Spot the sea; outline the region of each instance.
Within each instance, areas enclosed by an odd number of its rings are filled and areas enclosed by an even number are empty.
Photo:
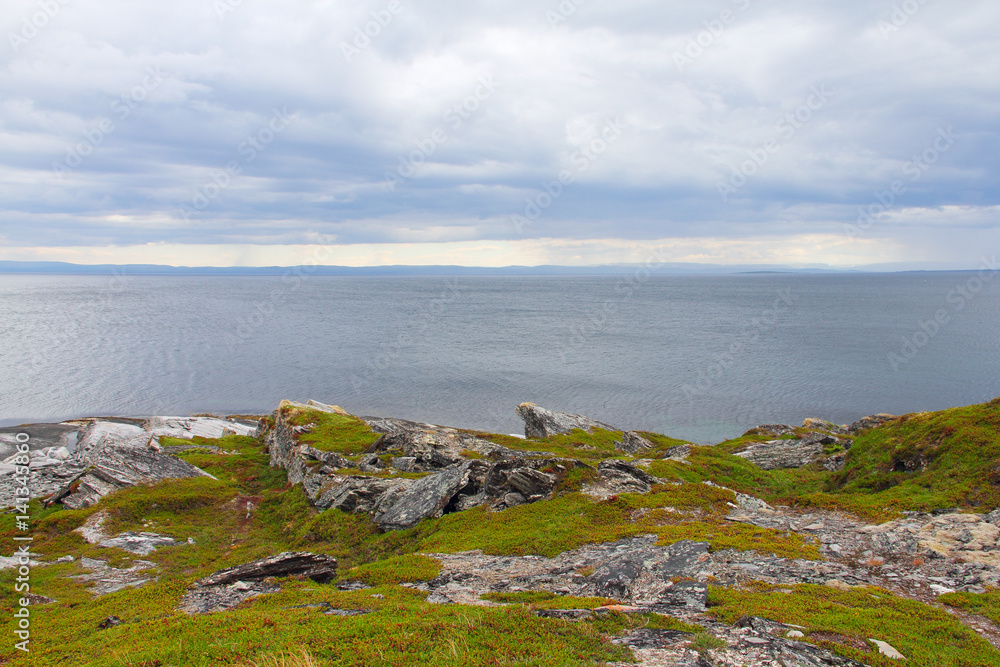
[[[526,400],[550,409],[584,414],[624,429],[649,430],[704,444],[736,436],[759,423],[797,423],[810,416],[845,424],[874,412],[901,414],[983,402],[1000,395],[1000,274],[984,272],[840,273],[759,273],[728,275],[658,275],[641,269],[620,276],[412,277],[333,277],[294,272],[279,276],[0,275],[0,426],[95,416],[269,414],[282,399],[338,404],[356,415],[388,416],[508,434],[523,431],[514,407]]]

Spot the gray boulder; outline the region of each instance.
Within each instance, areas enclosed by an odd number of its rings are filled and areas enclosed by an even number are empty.
[[[653,485],[659,483],[658,479],[635,466],[624,461],[613,459],[602,460],[598,466],[599,482],[603,489],[612,494],[627,493],[637,493],[641,494],[648,493]]]
[[[401,492],[390,501],[382,501],[373,518],[378,525],[385,530],[399,530],[415,526],[421,519],[441,517],[451,502],[464,490],[467,495],[475,495],[488,467],[488,463],[478,460],[471,460],[456,464],[439,472],[420,479]]]
[[[543,438],[556,434],[569,432],[575,429],[590,431],[594,429],[602,429],[610,431],[617,431],[621,430],[610,425],[584,416],[548,410],[531,403],[523,403],[516,408],[517,415],[525,421],[525,438]]]
[[[625,431],[621,441],[615,442],[616,449],[623,451],[629,454],[634,454],[645,449],[651,449],[655,447],[655,444],[637,433],[633,431]]]
[[[900,418],[895,415],[883,413],[873,415],[865,416],[849,425],[846,430],[852,434],[880,426],[884,424]]]
[[[400,458],[413,459],[411,471],[433,471],[448,467],[464,460],[468,451],[490,459],[498,459],[525,456],[524,452],[518,452],[471,434],[452,428],[384,418],[364,418],[374,432],[383,432],[383,436],[366,451],[370,453],[401,452]]]
[[[202,588],[228,585],[241,581],[245,582],[260,581],[270,577],[304,576],[320,584],[328,583],[336,576],[337,560],[331,556],[306,552],[283,552],[276,555],[218,571],[197,581],[195,587]]]
[[[312,504],[321,509],[335,509],[349,513],[373,513],[387,494],[402,492],[413,484],[414,480],[404,479],[388,479],[376,477],[330,474],[325,476],[314,476],[310,481],[320,480],[322,484],[315,494]]]
[[[783,440],[773,440],[760,443],[753,443],[749,445],[741,452],[734,454],[754,463],[763,469],[768,470],[803,467],[824,457],[824,446],[839,443],[838,439],[830,435],[819,433],[814,433],[803,439]]]

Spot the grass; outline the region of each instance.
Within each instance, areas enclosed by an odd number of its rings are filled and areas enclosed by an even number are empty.
[[[899,666],[898,662],[859,647],[868,645],[869,638],[886,641],[908,658],[907,664],[931,667],[977,667],[1000,664],[1000,652],[948,613],[911,600],[900,598],[882,589],[869,587],[842,591],[825,586],[798,585],[789,593],[774,591],[764,585],[748,590],[709,587],[709,613],[726,622],[732,623],[745,615],[759,616],[780,622],[805,626],[806,639],[842,655],[875,667]]]
[[[696,482],[708,480],[761,498],[773,504],[845,510],[872,520],[889,520],[908,510],[922,511],[956,507],[985,512],[1000,505],[1000,398],[989,403],[928,413],[910,415],[860,434],[848,451],[844,470],[839,472],[826,471],[816,464],[798,469],[766,471],[734,454],[748,444],[769,438],[752,432],[713,447],[693,447],[686,463],[664,460],[654,461],[648,468],[651,473],[662,478]],[[921,460],[926,463],[926,469],[904,470],[909,461],[911,467]]]
[[[200,446],[177,454],[215,477],[178,480],[116,492],[91,509],[73,510],[32,504],[33,552],[47,562],[68,554],[102,559],[117,567],[129,567],[137,556],[88,544],[75,532],[96,510],[108,513],[107,531],[146,530],[174,536],[179,543],[141,558],[156,563],[157,581],[96,599],[74,576],[81,572],[77,561],[32,569],[32,590],[59,602],[32,608],[33,652],[29,660],[13,652],[12,642],[0,647],[0,664],[121,666],[215,665],[311,667],[315,665],[581,665],[631,659],[628,649],[609,644],[605,637],[632,627],[663,627],[695,633],[694,644],[711,649],[700,628],[655,615],[608,613],[574,623],[534,616],[533,610],[548,608],[593,608],[612,601],[604,598],[569,598],[542,591],[487,595],[502,608],[427,604],[423,594],[399,584],[433,579],[441,565],[426,553],[480,549],[487,554],[552,556],[585,545],[652,533],[663,546],[684,539],[708,541],[712,550],[732,548],[799,558],[819,558],[816,547],[791,534],[723,520],[735,498],[732,491],[700,483],[706,480],[777,503],[838,508],[878,518],[900,510],[959,506],[983,510],[996,506],[1000,479],[1000,400],[988,404],[909,416],[862,434],[848,453],[846,470],[836,474],[814,467],[766,472],[732,453],[766,437],[751,433],[716,447],[693,446],[687,463],[655,459],[648,470],[669,481],[644,494],[623,494],[599,501],[578,491],[596,475],[591,468],[575,468],[560,476],[555,498],[494,513],[482,507],[425,521],[408,530],[382,533],[368,516],[312,509],[301,487],[288,485],[285,471],[269,467],[269,457],[251,437],[230,436],[217,440],[160,440],[166,449],[179,444]],[[873,588],[841,591],[819,586],[798,586],[789,594],[763,587],[741,590],[710,588],[711,613],[728,622],[749,613],[807,627],[807,639],[876,667],[896,664],[865,648],[868,636],[885,640],[907,655],[910,665],[956,666],[1000,664],[1000,654],[944,612]],[[212,571],[286,550],[307,550],[337,557],[340,581],[359,580],[375,588],[348,592],[306,581],[286,580],[280,593],[259,598],[223,614],[189,617],[174,610],[189,584]],[[489,439],[514,449],[551,452],[594,464],[602,458],[655,458],[682,441],[646,433],[656,448],[628,457],[613,447],[619,433],[579,431],[536,441],[489,434]],[[314,427],[301,438],[318,448],[358,457],[379,437],[357,418],[306,410],[288,410],[289,421]],[[982,595],[948,594],[939,601],[1000,621],[1000,591]],[[0,572],[0,611],[9,637],[16,603],[12,570]],[[293,606],[320,603],[372,612],[361,616],[339,617]],[[110,614],[126,620],[124,626],[98,631],[96,625]],[[8,523],[0,525],[0,540],[10,543],[15,531]],[[904,470],[912,461],[924,461],[927,469]]]
[[[595,623],[575,623],[539,618],[520,605],[493,608],[427,604],[421,593],[393,585],[346,593],[310,582],[285,581],[281,593],[261,597],[229,612],[192,617],[173,611],[184,591],[181,581],[155,583],[139,589],[122,591],[88,603],[50,605],[34,610],[32,655],[25,657],[13,655],[9,642],[0,649],[0,660],[9,659],[11,665],[86,665],[96,667],[131,665],[202,667],[221,665],[277,664],[305,650],[315,664],[345,666],[428,664],[436,666],[489,665],[578,665],[630,659],[629,649],[611,645],[602,637],[605,631],[618,631],[638,621],[621,615]],[[350,617],[328,616],[315,609],[290,607],[326,602],[335,608],[371,610],[368,614]],[[119,616],[126,624],[99,632],[95,626],[109,614]],[[7,608],[4,615],[7,626],[13,610]]]

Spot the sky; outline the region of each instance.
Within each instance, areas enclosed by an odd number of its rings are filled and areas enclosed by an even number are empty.
[[[975,268],[998,251],[1000,232],[1000,7],[996,0],[670,1],[635,0],[375,1],[172,0],[168,4],[114,0],[2,0],[0,21],[0,260],[204,266],[446,264],[473,266],[671,262],[851,267],[873,265]]]

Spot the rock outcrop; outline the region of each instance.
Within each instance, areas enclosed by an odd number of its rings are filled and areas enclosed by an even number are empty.
[[[877,427],[896,420],[900,417],[895,415],[884,413],[872,415],[864,417],[847,426],[847,433],[856,434],[862,431]]]
[[[261,581],[270,577],[278,577],[301,576],[322,584],[328,583],[336,576],[337,560],[330,556],[305,552],[283,552],[276,555],[218,571],[197,581],[196,586],[200,588],[232,584],[238,581]]]
[[[532,403],[523,403],[516,408],[517,414],[525,421],[525,438],[544,438],[552,435],[569,432],[575,429],[590,431],[597,429],[602,429],[610,431],[618,431],[621,430],[602,422],[580,415],[554,411],[542,408]]]
[[[765,470],[802,467],[819,460],[827,458],[824,451],[827,446],[839,446],[846,449],[850,447],[851,441],[843,441],[831,435],[823,433],[813,433],[802,439],[782,439],[750,444],[742,451],[735,454],[752,462]],[[830,469],[838,470],[843,467],[844,457],[840,456],[833,459]]]
[[[59,502],[72,509],[87,508],[114,491],[141,484],[152,484],[163,480],[197,477],[212,477],[207,473],[186,462],[147,446],[143,441],[144,436],[123,438],[119,437],[121,431],[104,429],[98,423],[80,442],[87,447],[78,450],[72,463],[83,469],[66,482],[63,487],[50,497],[47,502]],[[133,436],[130,429],[126,434]]]
[[[272,465],[285,468],[291,483],[301,483],[312,504],[321,509],[335,509],[355,513],[368,513],[384,531],[410,528],[421,520],[485,505],[496,511],[552,497],[559,475],[575,467],[589,467],[579,461],[556,458],[545,452],[516,451],[457,429],[398,419],[364,417],[360,418],[381,436],[360,460],[353,462],[338,454],[320,451],[298,439],[310,428],[292,425],[283,411],[275,412],[273,425],[261,431]],[[399,472],[430,473],[417,480],[396,476]],[[344,468],[356,468],[371,474],[343,474],[337,471]]]
[[[280,588],[272,579],[287,577],[304,577],[321,584],[330,583],[336,576],[337,560],[330,556],[305,552],[284,552],[273,556],[218,571],[195,582],[182,599],[179,609],[191,614],[208,613],[230,609],[245,601],[263,594],[277,592]]]
[[[651,449],[655,447],[654,443],[645,438],[634,431],[625,431],[621,441],[615,443],[616,448],[628,454],[633,455],[645,449]]]
[[[147,419],[85,419],[56,424],[27,425],[3,429],[0,433],[0,453],[4,453],[4,460],[0,465],[0,499],[13,498],[13,472],[24,456],[16,453],[17,433],[27,433],[32,474],[31,497],[58,501],[72,508],[88,507],[110,492],[138,484],[154,483],[166,479],[202,476],[206,473],[164,452],[158,439],[166,436],[189,440],[195,437],[218,438],[229,434],[250,435],[257,426],[241,419],[208,417],[152,417]]]

